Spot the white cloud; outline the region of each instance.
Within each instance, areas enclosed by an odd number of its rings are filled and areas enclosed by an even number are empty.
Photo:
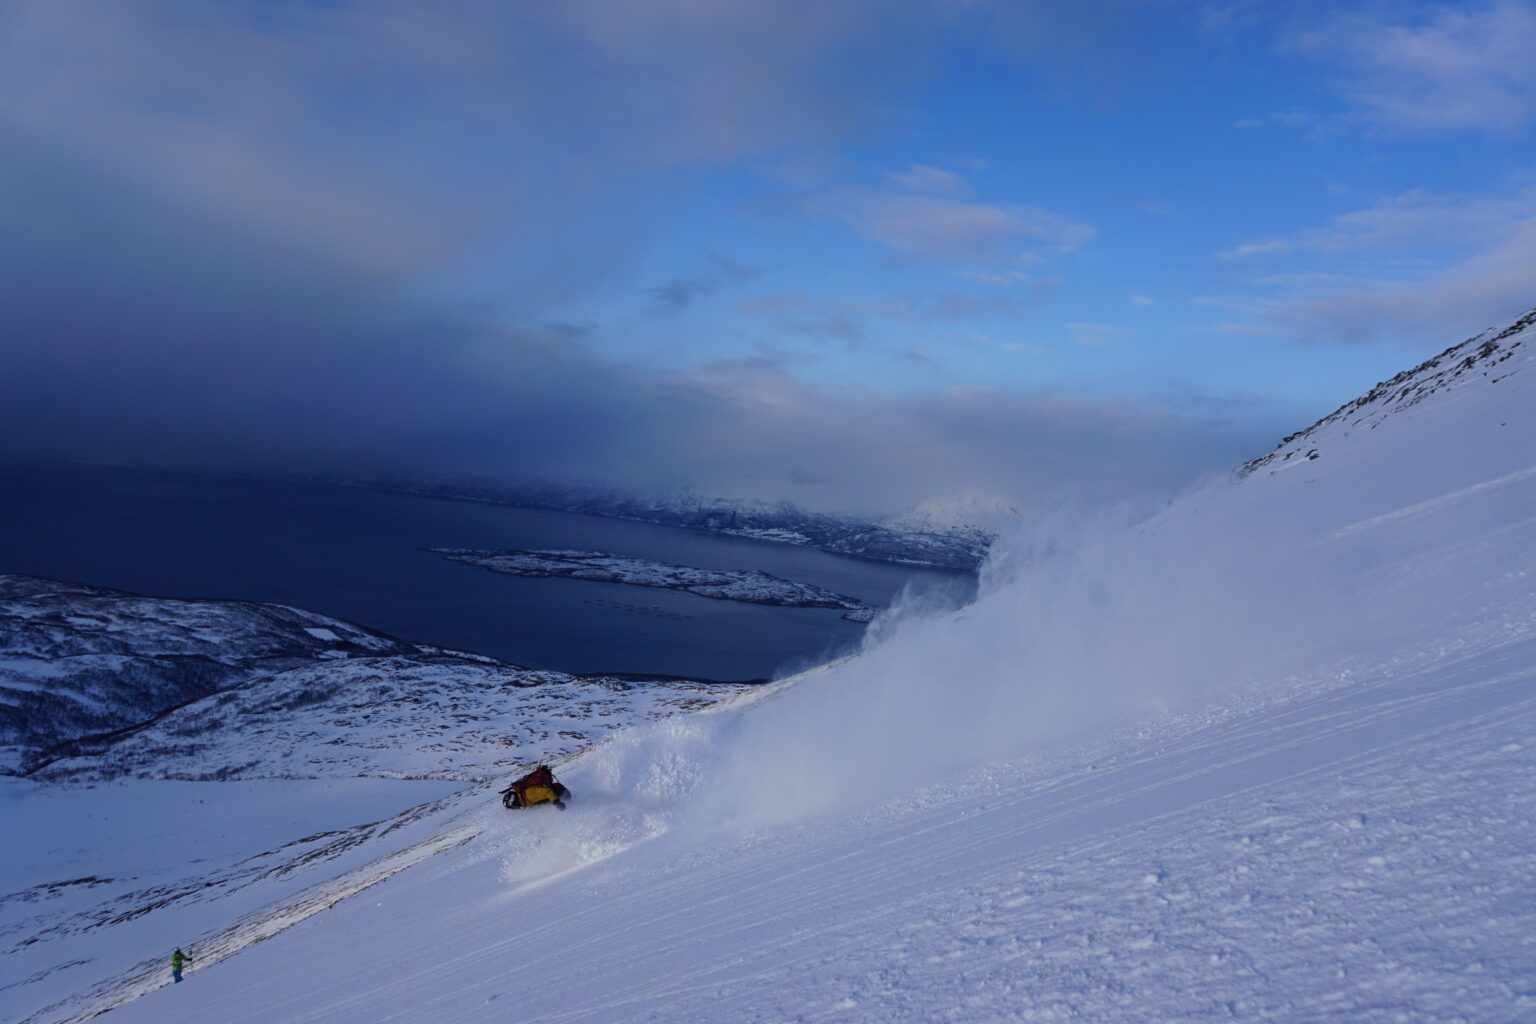
[[[899,504],[964,488],[1157,490],[1250,453],[1233,435],[1142,404],[966,390],[910,399],[814,390],[767,360],[720,373],[672,374],[618,360],[585,329],[493,327],[432,289],[469,260],[511,293],[486,321],[547,324],[636,246],[666,167],[721,164],[837,142],[885,112],[883,85],[910,80],[949,43],[933,32],[930,6],[867,0],[791,5],[775,0],[576,0],[552,4],[473,0],[255,5],[156,0],[20,0],[0,7],[0,193],[9,214],[7,301],[0,303],[0,446],[9,454],[355,475],[569,476],[629,486],[676,480],[743,496],[803,498],[815,504]],[[1082,245],[1093,229],[1052,210],[975,199],[949,171],[915,167],[876,186],[822,193],[820,211],[893,251],[985,266]],[[764,302],[792,325],[844,344],[864,329],[855,314],[778,296]],[[1001,311],[1006,293],[980,305],[939,295],[874,313],[965,316]],[[678,306],[732,275],[721,264],[661,286],[658,302]]]
[[[1268,293],[1236,300],[1204,300],[1202,304],[1239,312],[1253,319],[1217,325],[1225,333],[1262,333],[1276,327],[1301,340],[1330,343],[1363,343],[1386,339],[1412,343],[1467,335],[1536,305],[1536,188],[1505,197],[1442,196],[1415,191],[1336,217],[1323,227],[1244,244],[1222,255],[1235,261],[1294,256],[1306,258],[1307,269],[1267,274],[1249,280]]]
[[[962,270],[956,272],[956,276],[981,284],[1002,288],[1011,288],[1016,286],[1038,284],[1033,276],[1022,271],[1012,270],[990,271]]]
[[[880,320],[904,328],[926,329],[937,324],[952,324],[998,317],[1016,317],[1020,312],[1020,302],[1011,296],[995,294],[977,295],[952,291],[930,291],[876,301],[819,298],[803,293],[779,293],[741,299],[735,304],[740,311],[771,326],[777,332],[817,339],[834,339],[847,344],[867,342],[880,344],[883,332],[877,327]],[[974,341],[985,337],[976,333],[964,336]]]
[[[967,191],[967,187],[963,179],[951,172],[935,167],[924,165],[914,165],[902,171],[888,173],[886,177],[889,182],[898,187],[909,191],[939,194],[959,194]]]
[[[909,256],[979,263],[1038,261],[1041,249],[1063,251],[1077,248],[1095,234],[1092,227],[1075,219],[1034,206],[1008,203],[989,203],[953,194],[936,194],[931,190],[914,190],[908,182],[889,177],[883,187],[849,187],[831,190],[808,198],[803,205],[815,214],[847,223],[863,237]],[[927,184],[920,175],[919,185]]]
[[[1098,323],[1074,322],[1065,325],[1075,343],[1082,346],[1099,348],[1115,346],[1138,333],[1134,328],[1121,327]]]
[[[1376,250],[1408,251],[1416,247],[1464,248],[1487,244],[1506,236],[1523,221],[1536,215],[1536,188],[1508,197],[1475,197],[1433,194],[1416,189],[1379,202],[1371,207],[1338,215],[1323,227],[1309,229],[1289,235],[1250,240],[1220,254],[1224,259],[1239,260],[1299,252],[1330,253]]]
[[[1136,294],[1131,297],[1131,301],[1133,305],[1142,306],[1148,306],[1159,305],[1158,300],[1142,294]]]
[[[1267,324],[1229,321],[1215,323],[1212,329],[1221,334],[1236,336],[1282,337],[1286,335],[1286,331],[1279,327]]]
[[[871,114],[884,77],[859,58],[868,47],[914,38],[933,15],[919,7],[896,13],[879,0],[813,5],[788,16],[778,0],[633,0],[617,5],[581,0],[556,4],[453,0],[438,10],[408,0],[282,5],[284,13],[256,16],[239,4],[187,4],[178,0],[24,0],[0,6],[0,131],[14,153],[82,166],[119,187],[140,186],[369,272],[411,272],[499,236],[547,267],[588,238],[571,262],[596,262],[624,246],[582,232],[626,232],[637,218],[620,207],[632,181],[660,166],[739,159],[777,148],[828,143]]]
[[[1536,110],[1536,6],[1526,0],[1496,0],[1490,4],[1441,6],[1420,24],[1404,24],[1390,5],[1380,8],[1380,15],[1349,15],[1302,36],[1292,45],[1302,52],[1338,64],[1343,75],[1342,92],[1352,108],[1351,119],[1389,132],[1420,133],[1473,129],[1509,134],[1526,128]]]

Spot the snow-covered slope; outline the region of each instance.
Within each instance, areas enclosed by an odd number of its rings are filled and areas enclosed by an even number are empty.
[[[121,992],[121,975],[160,982],[161,949],[185,943],[187,934],[234,931],[246,944],[299,921],[464,837],[441,823],[442,810],[455,806],[451,783],[371,779],[210,782],[133,781],[97,786],[55,785],[3,777],[0,790],[6,840],[0,871],[0,1019],[11,1021],[73,1016],[64,1006],[92,1005],[102,992]]]
[[[741,690],[745,684],[702,683],[686,680],[630,680],[609,676],[580,676],[418,654],[322,663],[255,678],[240,687],[204,698],[152,721],[97,740],[67,745],[29,777],[54,781],[94,781],[124,777],[195,780],[380,777],[477,781],[504,776],[517,766],[561,757],[596,743],[614,729],[708,705]]]
[[[1536,901],[1529,893],[1536,852],[1536,380],[1529,322],[1497,337],[1497,372],[1463,372],[1412,404],[1396,400],[1371,430],[1343,416],[1312,430],[1317,455],[1194,491],[1150,521],[1034,516],[988,572],[980,600],[956,614],[881,618],[863,655],[694,714],[624,731],[561,770],[577,796],[569,813],[503,813],[488,786],[432,813],[440,851],[298,927],[276,933],[283,911],[181,940],[199,960],[183,986],[145,966],[33,1019],[66,1020],[115,1004],[115,1022],[822,1021],[954,1020],[1504,1022],[1536,1020]],[[1417,393],[1453,358],[1398,381]]]

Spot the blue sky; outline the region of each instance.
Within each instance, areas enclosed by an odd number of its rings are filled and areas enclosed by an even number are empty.
[[[1031,501],[1062,490],[1105,499],[1164,491],[1252,455],[1393,373],[1536,303],[1536,4],[1520,0],[1465,4],[1211,3],[852,0],[842,4],[644,0],[550,4],[376,2],[239,4],[25,0],[6,8],[0,118],[14,144],[0,164],[0,194],[19,228],[2,250],[18,300],[10,310],[11,455],[413,477],[555,478],[875,509],[969,489]]]
[[[1109,82],[1079,85],[959,42],[924,88],[903,94],[901,108],[807,172],[780,154],[698,175],[640,265],[650,280],[685,286],[659,318],[631,288],[586,307],[624,326],[624,340],[681,363],[753,353],[797,361],[810,381],[907,391],[947,383],[1138,393],[1159,400],[1192,392],[1271,402],[1287,416],[1327,410],[1411,359],[1536,301],[1536,280],[1508,289],[1493,306],[1454,302],[1426,324],[1414,309],[1393,317],[1355,313],[1352,302],[1407,284],[1435,287],[1483,246],[1480,206],[1505,202],[1502,228],[1514,233],[1529,210],[1533,153],[1523,113],[1509,120],[1476,103],[1455,119],[1388,117],[1357,98],[1373,72],[1350,65],[1345,51],[1407,30],[1425,47],[1483,44],[1501,21],[1529,31],[1536,15],[1518,5],[1452,10],[1397,6],[1386,15],[1350,17],[1319,8],[1310,31],[1277,19],[1230,28],[1172,14],[1158,44],[1176,48],[1178,68],[1128,69]],[[1532,80],[1506,82],[1498,69],[1479,72],[1514,106],[1531,103]],[[1338,274],[1315,309],[1301,309],[1312,289],[1285,276]],[[1467,87],[1424,75],[1423,89]],[[1380,240],[1351,218],[1382,221]],[[719,272],[713,256],[755,273]],[[1100,75],[1103,64],[1084,59],[1085,74]]]

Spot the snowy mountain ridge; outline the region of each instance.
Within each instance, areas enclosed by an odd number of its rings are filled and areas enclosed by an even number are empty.
[[[1245,463],[1238,471],[1243,476],[1267,469],[1271,473],[1300,461],[1309,461],[1322,457],[1322,444],[1347,438],[1357,429],[1375,430],[1391,416],[1405,412],[1434,395],[1450,389],[1482,383],[1497,384],[1536,362],[1536,350],[1527,344],[1531,339],[1531,328],[1536,325],[1536,308],[1508,324],[1493,327],[1380,384],[1302,431],[1285,437],[1274,451]]]

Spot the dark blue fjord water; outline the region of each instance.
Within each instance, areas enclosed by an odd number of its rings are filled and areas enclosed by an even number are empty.
[[[562,579],[521,579],[446,561],[422,548],[580,548],[710,568],[751,568],[822,586],[882,606],[905,587],[942,588],[963,596],[971,581],[961,574],[908,569],[779,544],[597,517],[419,497],[328,485],[240,480],[91,467],[0,469],[0,572],[27,573],[160,596],[244,599],[283,603],[346,619],[407,639],[490,654],[518,664],[577,672],[640,672],[729,680],[767,677],[824,660],[856,645],[865,627],[843,620],[835,610],[781,608],[707,599],[674,591]]]

